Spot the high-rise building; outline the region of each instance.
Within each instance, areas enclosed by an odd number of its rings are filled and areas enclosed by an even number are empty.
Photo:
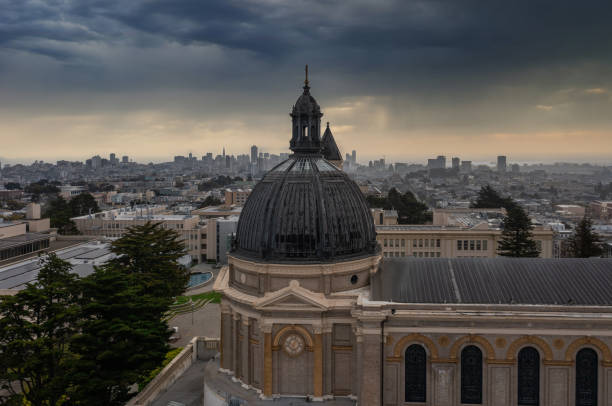
[[[102,158],[98,155],[97,155],[91,158],[92,168],[93,169],[97,169],[101,167],[102,165]]]
[[[460,158],[458,157],[453,157],[452,160],[452,169],[459,170],[460,168]]]
[[[511,172],[514,174],[518,174],[520,172],[520,168],[519,164],[512,164],[511,168]]]
[[[110,153],[109,160],[111,165],[114,165],[119,162],[118,161],[115,153]]]
[[[446,157],[444,156],[437,156],[437,158],[433,159],[428,159],[428,169],[444,169],[446,166]]]
[[[438,161],[438,167],[442,169],[446,168],[446,157],[444,156],[437,156],[436,160]]]
[[[461,162],[460,168],[460,172],[465,173],[471,173],[472,169],[472,161],[465,161],[465,160]]]
[[[501,173],[505,173],[507,168],[506,156],[498,156],[497,159],[497,171]]]
[[[122,158],[122,163],[128,163],[129,161],[129,157],[126,155],[125,154]]]
[[[356,164],[356,150],[352,150],[351,161],[352,164]]]
[[[251,157],[250,155],[251,164],[253,165],[257,163],[258,152],[258,148],[256,145],[252,145],[254,146],[251,146]]]

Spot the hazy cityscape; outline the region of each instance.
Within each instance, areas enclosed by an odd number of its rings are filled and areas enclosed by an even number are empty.
[[[264,0],[0,1],[0,405],[57,406],[397,406],[612,406],[612,91],[610,50],[612,2],[489,2],[400,0],[341,2]]]

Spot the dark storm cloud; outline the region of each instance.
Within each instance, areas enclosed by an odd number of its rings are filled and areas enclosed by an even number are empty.
[[[215,45],[228,50],[247,51],[256,60],[270,65],[291,63],[306,59],[331,71],[411,73],[421,79],[441,75],[485,75],[558,63],[575,63],[581,60],[609,63],[612,38],[612,1],[404,1],[289,1],[255,0],[247,1],[225,0],[42,1],[0,0],[0,46],[64,60],[72,55],[87,58],[77,44],[125,44],[138,47],[162,47],[169,42],[187,45]],[[398,78],[389,76],[390,82]]]
[[[313,90],[330,120],[365,140],[371,132],[383,132],[390,143],[411,131],[423,134],[468,134],[475,137],[534,132],[557,134],[560,130],[609,132],[612,127],[612,1],[431,0],[0,0],[0,122],[10,118],[15,131],[32,134],[32,141],[45,126],[27,128],[31,116],[72,117],[55,121],[58,135],[85,128],[101,140],[117,126],[117,140],[149,123],[161,140],[168,137],[170,127],[186,133],[206,122],[212,134],[225,126],[249,139],[252,125],[265,134],[286,124],[286,112],[299,90],[304,63],[311,64]],[[170,124],[183,121],[192,127],[177,129]],[[482,138],[466,144],[478,147]],[[91,130],[93,115],[100,121]]]

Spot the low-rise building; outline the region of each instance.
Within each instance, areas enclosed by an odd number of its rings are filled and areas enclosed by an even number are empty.
[[[225,189],[225,205],[229,207],[234,205],[237,206],[243,206],[251,192],[251,189]]]
[[[72,218],[78,230],[85,235],[112,238],[120,238],[131,227],[153,222],[161,223],[164,228],[175,230],[182,237],[187,251],[194,262],[198,263],[206,259],[206,226],[200,224],[200,218],[195,215],[187,215],[165,214],[166,206],[156,205],[110,210]]]
[[[48,248],[51,236],[47,233],[42,233],[28,232],[28,225],[27,221],[19,221],[9,222],[0,220],[0,261],[12,260],[18,257],[30,254]]]
[[[590,205],[591,218],[609,222],[612,218],[612,201],[593,201]]]
[[[499,242],[502,238],[501,221],[505,213],[505,209],[436,209],[433,213],[433,225],[409,225],[391,224],[379,225],[375,219],[377,235],[377,240],[381,247],[384,257],[406,257],[472,258],[477,257],[490,258],[498,256],[497,250]],[[536,226],[533,230],[533,235],[543,258],[553,258],[553,232],[550,227],[542,226]]]

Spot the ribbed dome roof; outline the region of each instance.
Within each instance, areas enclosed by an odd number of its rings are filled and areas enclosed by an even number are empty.
[[[327,262],[355,256],[370,255],[377,251],[375,227],[367,203],[357,184],[350,179],[346,174],[324,159],[315,155],[294,155],[270,171],[255,187],[242,210],[237,230],[234,253],[258,259]]]

